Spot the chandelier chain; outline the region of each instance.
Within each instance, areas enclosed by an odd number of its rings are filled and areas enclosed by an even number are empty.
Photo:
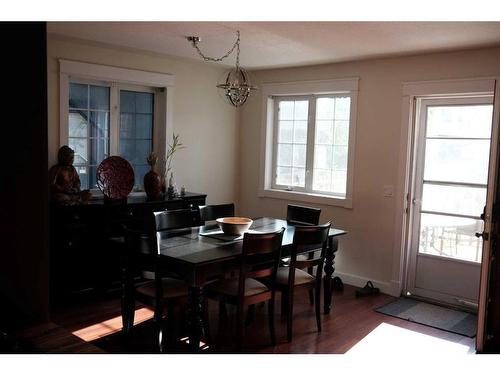
[[[216,85],[217,89],[218,87],[232,106],[238,107],[242,106],[247,100],[253,90],[257,90],[256,86],[251,85],[246,71],[239,66],[240,62],[240,31],[237,29],[237,38],[233,46],[228,51],[226,54],[218,58],[205,55],[199,48],[200,38],[196,36],[188,36],[187,38],[200,56],[205,61],[219,62],[228,57],[236,50],[236,67],[229,70],[226,74],[224,80]]]
[[[240,47],[240,35],[238,30],[237,32],[237,40],[236,44],[237,48],[236,63],[236,69],[240,68],[239,67],[239,63]]]
[[[205,60],[203,61],[208,61],[219,62],[226,58],[230,56],[236,47],[237,48],[236,65],[238,67],[239,67],[239,63],[240,43],[240,33],[238,29],[237,34],[237,39],[235,43],[229,51],[224,55],[219,58],[215,58],[208,56],[207,56],[202,52],[198,46],[199,41],[195,40],[192,41],[193,46],[201,57]]]

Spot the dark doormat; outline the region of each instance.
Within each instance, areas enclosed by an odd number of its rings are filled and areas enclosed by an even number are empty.
[[[394,301],[375,309],[376,312],[436,328],[446,331],[470,337],[476,336],[477,315],[470,313],[456,310],[431,304],[408,298],[399,298]]]

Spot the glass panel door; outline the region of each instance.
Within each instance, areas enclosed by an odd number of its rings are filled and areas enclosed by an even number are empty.
[[[429,105],[425,107],[425,136],[423,142],[424,158],[421,201],[420,208],[420,231],[418,251],[422,253],[474,262],[481,262],[481,240],[474,235],[482,230],[482,221],[480,217],[486,202],[486,195],[491,127],[492,105],[476,104],[478,105]]]
[[[471,97],[429,98],[417,98],[416,105],[414,172],[411,213],[411,236],[406,291],[408,295],[412,295],[474,311],[478,299],[481,261],[483,249],[483,241],[475,235],[482,232],[484,223],[481,217],[486,204],[491,140],[493,101],[492,95]]]

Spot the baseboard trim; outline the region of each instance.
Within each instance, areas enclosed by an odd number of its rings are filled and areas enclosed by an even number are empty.
[[[337,276],[342,279],[343,283],[358,287],[363,287],[368,281],[372,281],[373,285],[379,288],[381,292],[392,296],[399,297],[401,294],[401,282],[392,280],[388,282],[372,279],[356,275],[339,272],[335,272],[333,276]]]

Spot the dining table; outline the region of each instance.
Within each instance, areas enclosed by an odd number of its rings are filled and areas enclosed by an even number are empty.
[[[188,328],[190,351],[199,351],[202,340],[206,342],[206,332],[204,332],[203,315],[204,302],[203,290],[206,283],[223,274],[236,269],[242,252],[242,236],[225,235],[215,223],[176,231],[172,231],[158,239],[160,256],[158,258],[162,271],[169,272],[174,272],[182,277],[189,285]],[[338,237],[347,234],[346,230],[331,228],[329,232],[324,269],[324,313],[328,314],[331,310],[332,302],[332,275],[335,269],[335,255],[338,249]],[[294,227],[285,220],[267,217],[261,217],[254,219],[249,231],[254,232],[270,232],[285,228],[282,243],[281,256],[285,257],[290,254],[294,233]]]

